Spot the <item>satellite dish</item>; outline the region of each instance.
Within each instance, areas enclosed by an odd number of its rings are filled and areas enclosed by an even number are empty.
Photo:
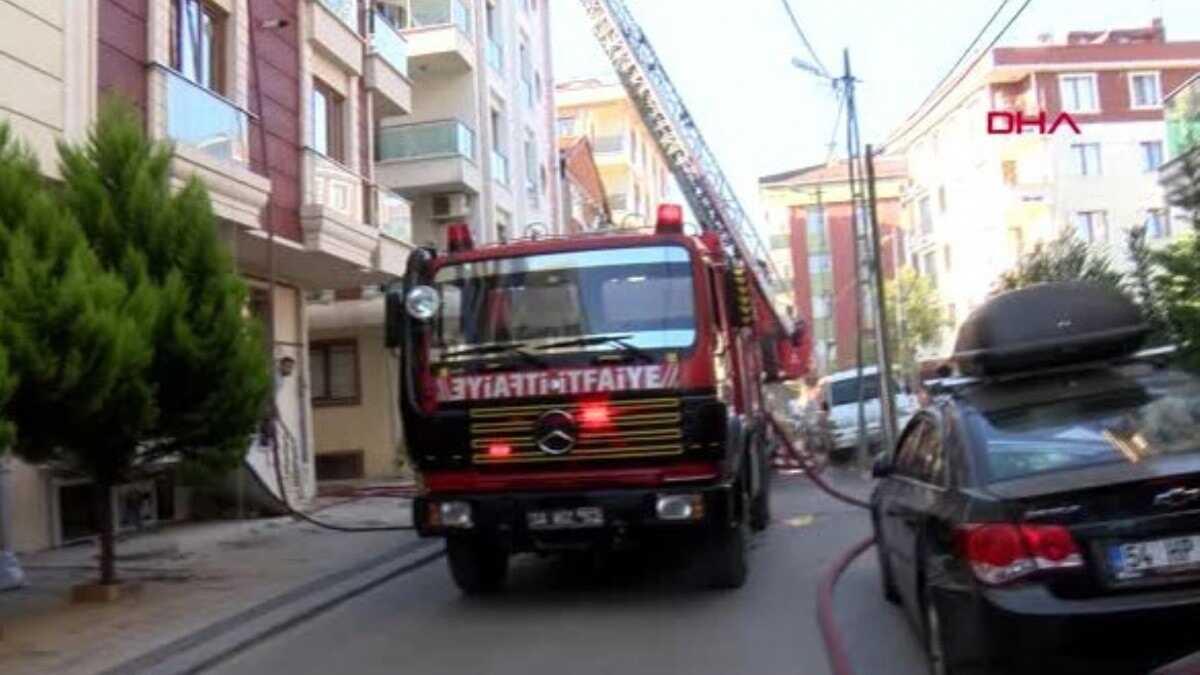
[[[526,237],[532,240],[537,240],[547,235],[548,233],[545,223],[537,222],[526,224],[524,229],[524,233]]]

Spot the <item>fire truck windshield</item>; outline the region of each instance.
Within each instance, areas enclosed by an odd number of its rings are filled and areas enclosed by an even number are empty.
[[[583,338],[611,336],[637,350],[688,348],[695,338],[693,271],[689,252],[681,246],[651,246],[542,254],[448,265],[438,271],[434,280],[442,300],[440,313],[434,324],[434,358],[438,360],[477,357],[490,352],[489,345],[514,345],[546,353],[621,350],[613,340]]]

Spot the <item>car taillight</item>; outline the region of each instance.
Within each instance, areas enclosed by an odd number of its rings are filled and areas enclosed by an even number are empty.
[[[963,525],[956,532],[959,553],[969,563],[978,580],[991,585],[999,585],[1019,579],[1040,570],[1056,570],[1083,567],[1083,558],[1073,537],[1066,527],[1058,525],[1042,525],[991,523]]]

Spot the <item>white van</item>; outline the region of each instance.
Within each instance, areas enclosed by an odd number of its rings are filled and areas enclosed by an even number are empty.
[[[836,450],[856,447],[858,440],[858,407],[859,389],[857,368],[833,373],[820,379],[818,383],[821,405],[826,411],[833,426]],[[863,367],[864,405],[868,443],[879,444],[881,437],[881,410],[880,406],[878,368],[873,365]],[[916,410],[917,404],[915,396],[905,393],[894,382],[893,389],[896,394],[897,429],[901,429]]]

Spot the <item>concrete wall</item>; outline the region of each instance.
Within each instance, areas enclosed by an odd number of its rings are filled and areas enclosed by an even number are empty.
[[[390,477],[400,475],[401,441],[397,393],[399,367],[395,358],[383,348],[382,299],[346,301],[309,307],[314,319],[310,334],[310,345],[327,340],[354,340],[358,350],[360,401],[354,405],[326,405],[313,408],[316,450],[317,455],[349,451],[363,452],[365,476],[372,478]],[[331,324],[344,324],[344,327],[329,327]]]

